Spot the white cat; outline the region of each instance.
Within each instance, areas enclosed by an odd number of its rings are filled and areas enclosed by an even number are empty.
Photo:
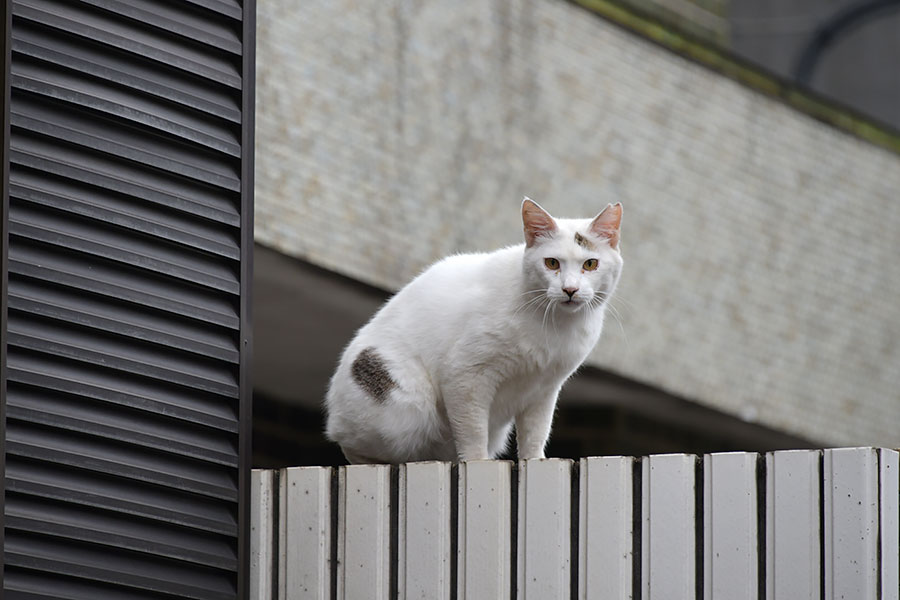
[[[619,280],[622,262],[618,246],[622,204],[609,205],[593,219],[556,219],[527,197],[522,204],[525,244],[486,253],[452,255],[431,266],[392,297],[358,333],[345,350],[327,392],[327,437],[339,444],[350,463],[400,462],[430,460],[465,460],[493,458],[504,451],[511,428],[515,423],[519,459],[543,457],[560,388],[593,348],[601,333],[606,305]]]

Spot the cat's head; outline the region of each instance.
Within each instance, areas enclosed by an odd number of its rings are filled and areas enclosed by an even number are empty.
[[[522,204],[522,214],[526,244],[523,263],[528,289],[534,293],[543,290],[545,297],[553,307],[570,312],[574,312],[602,306],[615,289],[622,267],[622,260],[619,248],[622,207],[620,203],[609,205],[593,219],[556,219],[532,200],[526,198]]]

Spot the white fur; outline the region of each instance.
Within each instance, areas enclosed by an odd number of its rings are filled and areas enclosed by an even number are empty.
[[[487,253],[452,255],[431,266],[392,297],[358,333],[345,350],[327,392],[327,437],[340,444],[350,462],[400,462],[426,460],[465,460],[493,458],[504,451],[512,425],[516,426],[519,458],[543,457],[559,390],[596,344],[602,329],[606,304],[618,281],[623,263],[616,243],[590,229],[597,219],[555,219],[555,231],[536,237],[530,247],[519,245]],[[380,402],[354,381],[350,365],[365,348],[375,348],[396,384]],[[574,242],[577,231],[597,247],[590,251]],[[582,264],[591,257],[600,261],[596,271],[585,271]],[[559,271],[553,271],[544,264],[548,256],[560,260]],[[570,305],[563,288],[578,288]]]

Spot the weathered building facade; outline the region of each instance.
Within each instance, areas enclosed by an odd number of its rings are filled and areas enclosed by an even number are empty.
[[[589,216],[610,202],[622,201],[624,272],[613,318],[589,364],[742,419],[823,443],[896,445],[900,421],[900,316],[895,299],[900,291],[900,204],[900,158],[896,153],[815,119],[765,92],[766,79],[755,89],[679,55],[573,4],[559,0],[449,4],[422,1],[381,3],[271,2],[260,13],[257,152],[257,243],[388,291],[397,289],[435,259],[452,252],[489,249],[520,241],[519,201],[526,194],[562,216]]]

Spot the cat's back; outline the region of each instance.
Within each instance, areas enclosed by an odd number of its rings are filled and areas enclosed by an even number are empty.
[[[427,297],[431,301],[445,301],[457,304],[469,297],[485,292],[494,294],[492,290],[510,286],[521,270],[522,246],[515,246],[485,253],[467,253],[450,255],[434,263],[404,287],[390,300],[400,302],[411,301],[416,297]]]
[[[431,340],[455,336],[464,325],[471,326],[482,320],[491,320],[493,312],[499,311],[502,300],[515,285],[521,271],[522,247],[511,247],[488,253],[471,253],[450,255],[433,264],[405,286],[380,309],[369,323],[358,332],[358,341],[365,341],[406,338],[413,342],[427,335]]]

